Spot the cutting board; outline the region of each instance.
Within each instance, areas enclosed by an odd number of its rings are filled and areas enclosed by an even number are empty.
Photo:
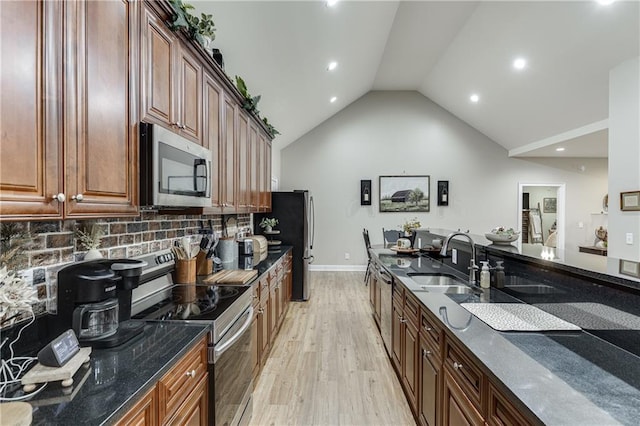
[[[32,420],[32,408],[30,404],[25,402],[9,402],[0,404],[0,420],[3,425],[12,426],[27,426],[31,424]]]
[[[257,275],[258,271],[256,270],[244,270],[238,269],[236,270],[226,270],[220,271],[203,280],[206,284],[237,285],[241,285],[245,284],[254,279]]]

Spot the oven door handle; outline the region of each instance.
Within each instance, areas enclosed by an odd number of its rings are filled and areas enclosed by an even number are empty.
[[[216,345],[214,348],[214,360],[216,360],[231,346],[236,342],[251,325],[253,318],[253,314],[254,310],[251,305],[248,310],[244,313],[247,315],[247,319],[240,329],[231,337],[227,341],[220,345]]]

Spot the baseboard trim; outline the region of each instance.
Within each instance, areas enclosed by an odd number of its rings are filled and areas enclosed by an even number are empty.
[[[310,271],[359,271],[363,272],[366,271],[366,265],[310,265],[309,268]]]

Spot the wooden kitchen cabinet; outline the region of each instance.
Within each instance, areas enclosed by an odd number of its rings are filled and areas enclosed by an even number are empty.
[[[272,208],[271,195],[271,173],[272,143],[270,139],[263,135],[261,135],[261,140],[260,144],[264,151],[264,155],[261,161],[264,167],[261,190],[261,203],[260,210],[264,212],[270,212]]]
[[[206,148],[210,150],[212,158],[212,173],[211,185],[212,207],[222,211],[223,184],[222,177],[224,177],[221,170],[224,165],[224,150],[222,125],[224,104],[222,89],[214,77],[209,73],[205,71],[203,78],[203,117],[204,115],[202,145]]]
[[[200,344],[190,351],[167,373],[160,380],[157,385],[159,415],[158,416],[159,421],[163,424],[171,423],[169,421],[180,408],[194,390],[199,393],[202,380],[207,378],[207,369],[208,361],[206,340],[204,337]]]
[[[149,426],[158,424],[157,417],[157,399],[155,395],[156,388],[154,387],[145,394],[116,424],[116,426],[132,426],[149,425]]]
[[[155,426],[159,424],[166,425],[208,425],[208,403],[209,396],[207,356],[207,338],[204,337],[190,350],[126,413],[115,424],[119,426],[130,425]]]
[[[417,327],[414,319],[407,315],[405,310],[404,317],[401,321],[402,337],[401,369],[402,375],[402,382],[410,404],[415,413],[417,407],[419,371],[419,343]]]
[[[487,424],[491,426],[526,426],[531,424],[510,401],[509,398],[505,397],[491,382],[489,385],[488,401]]]
[[[235,101],[226,95],[224,98],[224,127],[222,141],[222,149],[220,155],[222,159],[218,175],[220,179],[222,208],[224,212],[235,212],[237,207],[237,188],[238,156],[237,149],[238,145],[237,134],[237,129],[238,111],[239,107]]]
[[[420,346],[419,375],[418,408],[417,406],[419,424],[423,426],[435,426],[439,424],[440,415],[441,389],[442,384],[441,373],[441,360],[439,356],[439,350],[434,348],[421,331],[419,336]]]
[[[261,289],[260,293],[259,324],[258,326],[260,331],[260,363],[262,367],[266,361],[266,360],[270,347],[271,328],[270,327],[270,316],[271,308],[270,293],[268,275],[266,275],[260,279],[259,285]]]
[[[261,162],[259,141],[258,134],[258,129],[255,124],[251,124],[249,134],[249,161],[248,165],[249,171],[249,187],[250,197],[249,207],[252,212],[256,212],[260,211],[260,172],[262,167]]]
[[[143,8],[141,58],[141,108],[143,121],[159,124],[198,144],[202,144],[202,92],[203,66],[188,50],[166,26],[153,10],[146,6]]]
[[[249,165],[250,144],[249,127],[249,117],[244,113],[238,113],[238,143],[237,154],[238,152],[237,167],[238,172],[237,177],[237,202],[238,212],[249,212],[250,208]]]
[[[138,215],[137,146],[137,97],[138,19],[136,3],[121,0],[109,2],[70,1],[64,2],[2,2],[3,32],[3,40],[17,39],[20,43],[3,43],[2,85],[3,89],[0,203],[3,219],[81,218]],[[10,106],[3,104],[17,98],[25,101]],[[17,61],[29,66],[15,67]]]
[[[480,426],[484,425],[484,420],[482,416],[475,407],[473,403],[468,399],[463,391],[457,384],[456,381],[445,368],[444,373],[443,406],[443,425],[454,426]]]

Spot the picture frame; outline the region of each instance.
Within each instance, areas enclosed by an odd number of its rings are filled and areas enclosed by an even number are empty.
[[[390,176],[379,176],[379,212],[430,212],[430,175],[392,175]]]
[[[630,191],[626,192],[620,192],[620,207],[622,211],[640,211],[640,191]]]
[[[437,181],[437,206],[449,206],[449,181]]]
[[[557,198],[543,198],[543,213],[557,213]]]
[[[360,180],[360,206],[368,206],[372,204],[372,180]]]

